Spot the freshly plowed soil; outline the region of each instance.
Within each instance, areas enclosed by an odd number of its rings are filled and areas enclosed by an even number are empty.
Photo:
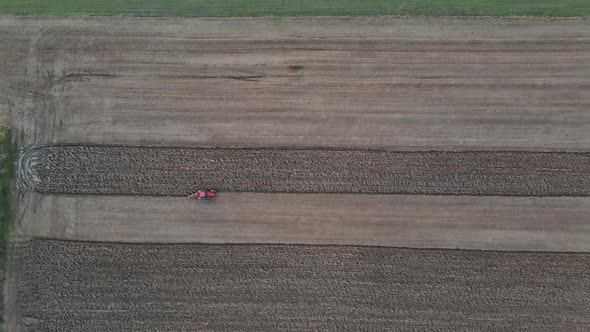
[[[221,191],[258,192],[353,193],[377,193],[382,194],[399,193],[422,194],[550,196],[556,195],[573,196],[590,195],[590,153],[466,152],[401,152],[333,150],[169,148],[98,146],[45,146],[27,152],[20,164],[30,168],[21,172],[24,178],[21,182],[30,189],[45,193],[163,195],[184,195],[200,188],[214,187]]]
[[[590,323],[590,254],[524,253],[324,246],[240,245],[133,245],[35,240],[25,244],[20,253],[22,257],[22,277],[19,283],[19,306],[22,330],[32,332],[111,331],[372,331],[586,331]]]

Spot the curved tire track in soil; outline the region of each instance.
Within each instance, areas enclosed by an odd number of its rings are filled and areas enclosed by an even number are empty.
[[[31,165],[22,180],[25,188],[44,193],[141,195],[171,196],[184,195],[199,188],[214,187],[221,191],[236,192],[364,193],[381,194],[493,195],[524,196],[590,196],[590,153],[488,152],[399,152],[356,150],[338,150],[203,148],[181,148],[122,146],[57,145],[53,146],[34,147],[34,152],[25,152],[22,164]]]
[[[37,187],[41,185],[41,180],[38,175],[42,172],[37,168],[41,167],[39,155],[43,152],[43,146],[29,146],[21,149],[17,164],[17,185],[21,190],[30,191],[34,191]]]

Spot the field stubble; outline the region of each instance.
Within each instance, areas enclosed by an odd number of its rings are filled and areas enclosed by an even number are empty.
[[[68,143],[177,146],[298,147],[325,147],[414,151],[508,150],[531,151],[587,151],[589,144],[590,116],[586,110],[590,102],[590,20],[449,19],[375,17],[371,18],[342,18],[144,19],[24,20],[9,18],[0,19],[0,55],[11,63],[2,67],[0,82],[7,105],[14,105],[15,125],[23,144]]]

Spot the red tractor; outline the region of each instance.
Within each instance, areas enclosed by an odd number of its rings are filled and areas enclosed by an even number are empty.
[[[196,198],[196,200],[211,200],[215,199],[216,195],[216,193],[214,189],[208,189],[206,190],[199,190],[189,195],[188,198]]]

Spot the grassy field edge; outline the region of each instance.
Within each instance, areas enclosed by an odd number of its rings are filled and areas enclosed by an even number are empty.
[[[216,1],[194,0],[171,0],[167,1],[155,0],[104,0],[99,2],[91,0],[63,0],[49,1],[27,0],[7,0],[0,3],[0,14],[10,14],[32,16],[107,15],[153,16],[219,17],[270,16],[369,16],[382,15],[405,16],[492,16],[496,17],[517,16],[552,17],[590,17],[590,1],[580,0],[563,0],[558,2],[551,0],[522,0],[517,2],[509,0],[474,1],[464,0],[369,0],[365,1],[351,0],[222,0]]]
[[[5,274],[7,270],[8,252],[12,222],[11,192],[13,152],[12,147],[12,137],[10,129],[2,128],[0,131],[0,233],[0,266],[2,274],[0,285],[3,287],[5,280]],[[4,331],[3,311],[0,317],[0,332]],[[4,304],[2,304],[1,308],[4,308]]]
[[[0,160],[1,164],[0,169],[0,241],[1,250],[0,263],[3,270],[5,267],[5,263],[7,244],[9,238],[11,221],[11,197],[10,193],[12,174],[12,137],[10,129],[0,129]]]

